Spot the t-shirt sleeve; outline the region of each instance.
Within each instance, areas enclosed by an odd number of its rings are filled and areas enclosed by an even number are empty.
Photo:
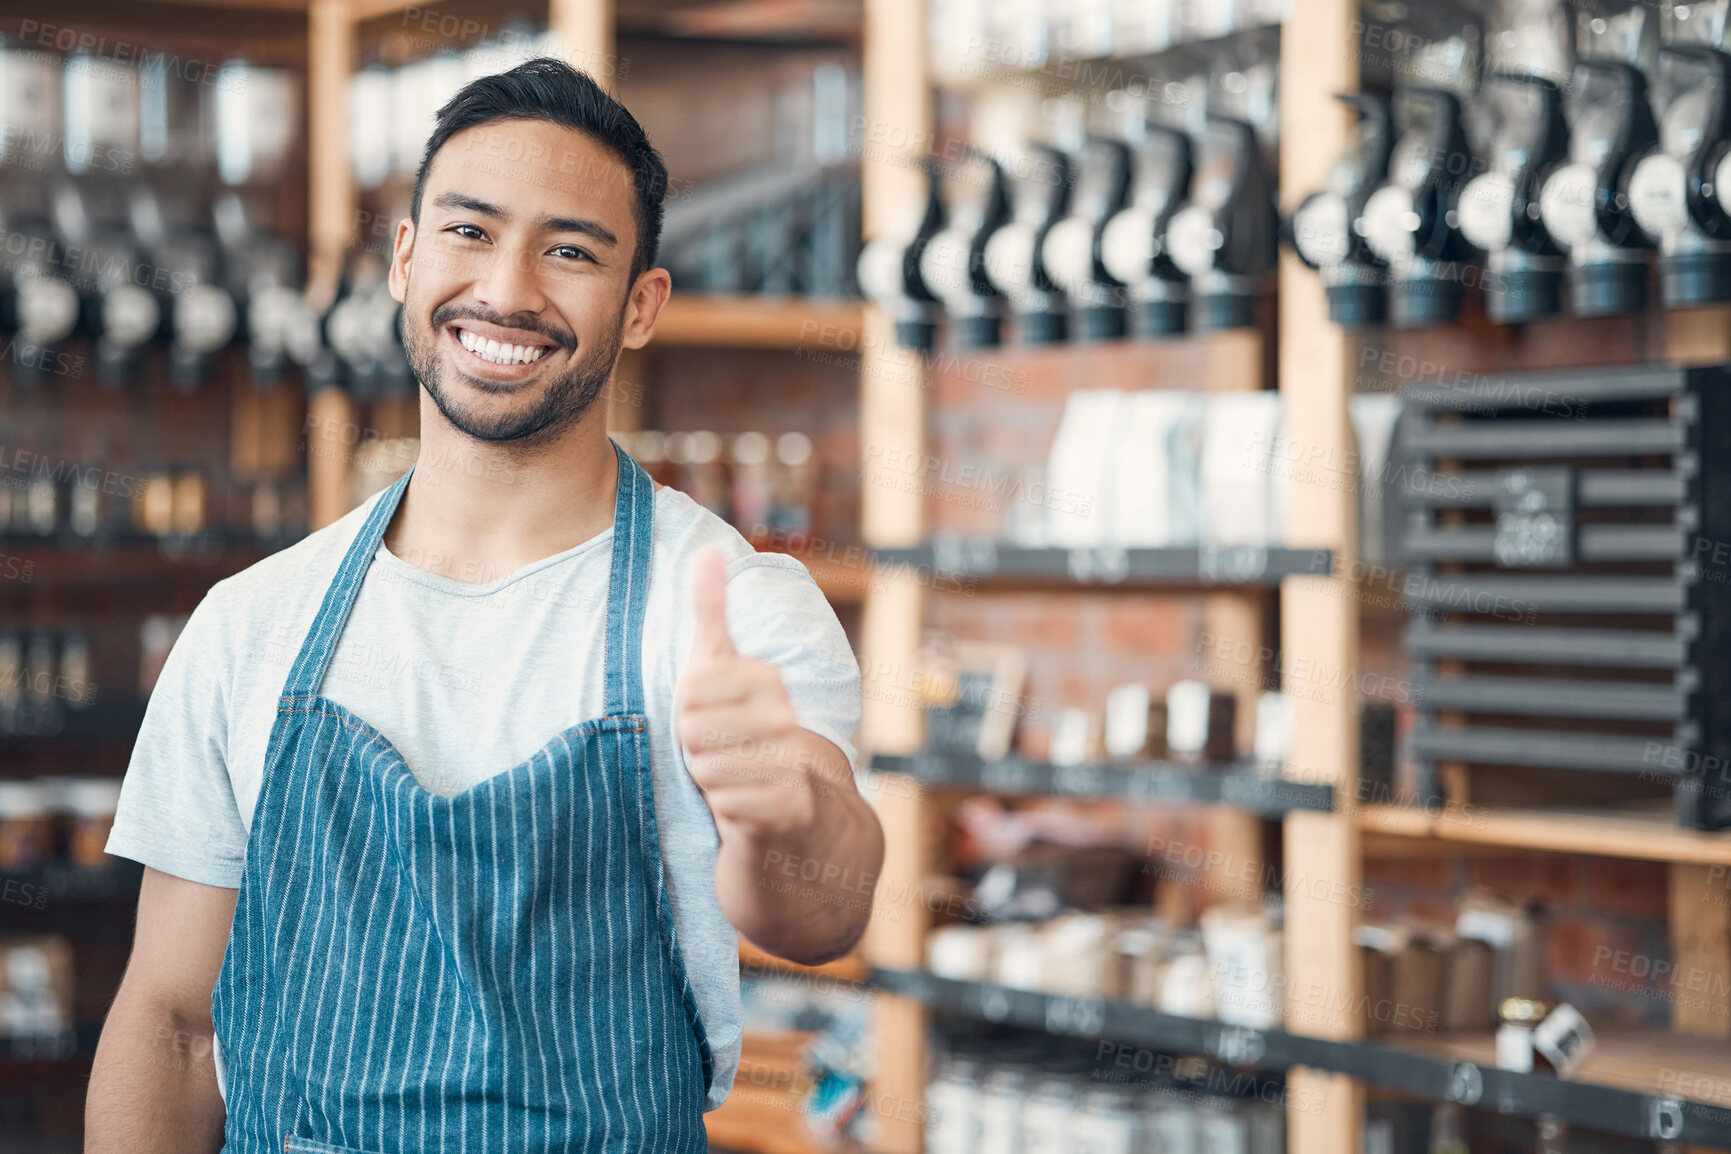
[[[234,655],[220,587],[212,589],[194,610],[170,651],[149,700],[122,785],[114,823],[105,848],[110,854],[135,860],[159,871],[208,885],[238,888],[242,877],[247,837],[228,772],[227,753]]]
[[[803,566],[793,558],[777,554],[761,553],[735,560],[728,566],[727,607],[729,633],[740,654],[777,665],[799,725],[836,744],[852,766],[858,757],[853,737],[861,715],[860,670],[844,631],[826,597]]]

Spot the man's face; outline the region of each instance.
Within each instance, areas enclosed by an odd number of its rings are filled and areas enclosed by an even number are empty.
[[[427,175],[418,225],[400,223],[391,275],[392,294],[403,304],[403,340],[416,375],[446,419],[457,429],[480,440],[499,442],[555,438],[589,410],[611,374],[630,311],[633,348],[647,339],[633,297],[630,270],[636,239],[631,173],[615,155],[587,135],[546,121],[504,120],[454,134],[437,152]]]

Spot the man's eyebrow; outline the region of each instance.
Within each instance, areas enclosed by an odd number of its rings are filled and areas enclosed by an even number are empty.
[[[456,192],[445,192],[436,196],[432,202],[435,207],[455,208],[502,220],[510,220],[510,214],[507,210],[479,199]]]
[[[538,222],[541,231],[572,232],[589,237],[609,247],[616,247],[618,242],[614,232],[598,222],[587,218],[545,217]],[[502,207],[458,192],[444,192],[436,196],[431,203],[436,207],[459,209],[506,222],[510,221],[512,214]]]
[[[614,233],[598,222],[585,218],[545,217],[539,222],[542,231],[573,232],[587,236],[609,247],[616,247],[618,242]]]

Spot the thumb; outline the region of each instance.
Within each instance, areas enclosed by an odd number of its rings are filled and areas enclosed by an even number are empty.
[[[692,590],[693,606],[696,623],[692,652],[693,658],[713,658],[731,656],[736,652],[727,631],[726,614],[726,564],[720,549],[710,548],[700,552],[695,565]]]

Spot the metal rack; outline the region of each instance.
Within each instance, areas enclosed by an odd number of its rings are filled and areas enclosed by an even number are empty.
[[[1611,773],[1673,783],[1678,824],[1707,830],[1731,825],[1731,801],[1721,773],[1702,770],[1722,763],[1728,739],[1717,701],[1725,628],[1710,554],[1731,533],[1724,481],[1714,455],[1731,431],[1726,369],[1653,366],[1517,374],[1461,386],[1408,388],[1402,457],[1440,482],[1402,495],[1411,505],[1401,551],[1413,563],[1408,602],[1417,615],[1405,638],[1417,661],[1414,693],[1421,707],[1411,749],[1434,783],[1438,761]]]
[[[1305,783],[1263,776],[1250,764],[1200,766],[1150,761],[1057,765],[1013,756],[991,761],[950,753],[926,752],[910,756],[879,755],[870,761],[875,772],[902,774],[929,786],[987,790],[994,793],[1116,799],[1144,803],[1225,804],[1245,812],[1276,817],[1295,810],[1332,811],[1335,793],[1330,785]]]
[[[1731,1145],[1731,1111],[1668,1094],[1652,1093],[1606,1084],[1500,1070],[1486,1063],[1482,1045],[1472,1058],[1453,1055],[1445,1038],[1420,1048],[1401,1044],[1328,1040],[1275,1029],[1258,1029],[1165,1013],[1144,1006],[1096,998],[1059,995],[938,977],[924,972],[874,968],[867,978],[868,985],[914,999],[934,1011],[1064,1036],[1124,1043],[1175,1054],[1205,1056],[1230,1066],[1272,1070],[1299,1068],[1347,1076],[1357,1081],[1426,1098],[1523,1117],[1551,1114],[1587,1129],[1626,1136],[1716,1146]]]

